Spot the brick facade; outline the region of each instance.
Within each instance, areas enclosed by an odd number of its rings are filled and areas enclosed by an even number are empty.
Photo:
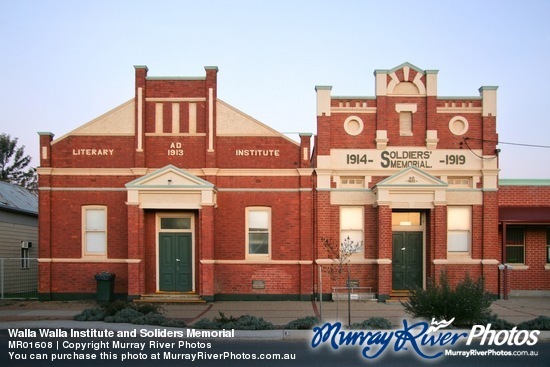
[[[407,62],[391,70],[375,70],[376,95],[368,97],[332,97],[330,86],[317,86],[317,135],[303,134],[297,143],[217,98],[217,67],[205,67],[204,77],[150,77],[146,66],[135,66],[135,98],[54,141],[52,133],[40,133],[40,276],[39,293],[42,300],[95,296],[95,273],[106,271],[116,273],[115,292],[120,297],[132,299],[151,294],[192,293],[207,299],[310,299],[320,292],[325,297],[346,284],[346,273],[330,278],[330,270],[335,262],[330,249],[321,244],[327,239],[338,252],[343,235],[349,233],[362,242],[361,250],[349,257],[350,277],[359,289],[372,291],[382,301],[407,285],[423,286],[445,269],[454,283],[465,274],[485,277],[488,291],[497,295],[503,288],[498,266],[502,261],[502,241],[499,206],[533,205],[550,207],[550,186],[498,186],[496,111],[496,87],[481,87],[479,97],[437,97],[437,71],[419,69]],[[526,269],[512,273],[509,286],[513,290],[550,290],[545,254],[547,229],[538,225],[526,227]],[[363,212],[360,228],[347,228],[341,217],[346,211],[359,209]],[[467,217],[465,226],[450,223],[451,211]],[[396,235],[405,242],[396,248]],[[410,223],[401,216],[416,218]]]

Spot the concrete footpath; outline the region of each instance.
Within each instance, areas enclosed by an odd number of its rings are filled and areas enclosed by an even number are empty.
[[[227,317],[233,316],[237,317],[247,314],[263,318],[277,326],[284,326],[290,321],[308,316],[316,316],[325,320],[340,321],[344,324],[348,324],[348,315],[351,315],[351,322],[360,322],[371,317],[384,317],[396,326],[402,325],[402,319],[411,319],[400,303],[378,303],[374,301],[351,301],[351,312],[348,311],[348,301],[330,301],[321,302],[267,301],[220,301],[211,303],[197,304],[161,304],[167,318],[181,319],[190,325],[203,318],[210,318],[219,317],[221,312]],[[84,309],[93,307],[97,304],[93,301],[81,301],[67,302],[55,301],[49,302],[27,301],[5,301],[0,301],[0,329],[5,329],[16,322],[55,321],[61,327],[64,321],[70,320]],[[492,311],[500,317],[515,324],[533,319],[541,315],[550,317],[550,298],[546,297],[536,298],[513,298],[509,300],[498,300],[492,303]]]

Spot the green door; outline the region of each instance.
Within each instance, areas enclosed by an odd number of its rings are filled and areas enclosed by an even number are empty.
[[[192,291],[192,258],[191,237],[191,233],[159,233],[159,291],[185,292]]]
[[[422,281],[423,277],[422,244],[423,232],[393,232],[392,285],[393,290],[405,290],[416,287],[422,287]]]

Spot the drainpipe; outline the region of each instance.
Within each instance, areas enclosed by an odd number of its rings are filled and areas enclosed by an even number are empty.
[[[508,300],[508,267],[505,262],[506,258],[506,234],[507,226],[506,222],[503,222],[502,241],[502,259],[503,281],[503,291],[504,295],[503,296],[504,300]]]

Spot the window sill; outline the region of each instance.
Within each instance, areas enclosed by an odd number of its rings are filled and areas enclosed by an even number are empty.
[[[545,266],[545,270],[550,270],[550,264],[546,264]]]
[[[529,268],[529,266],[522,264],[511,264],[507,263],[506,265],[510,266],[512,271],[515,270],[528,270]]]
[[[447,254],[447,258],[450,259],[472,259],[471,254],[468,252],[448,252]]]

